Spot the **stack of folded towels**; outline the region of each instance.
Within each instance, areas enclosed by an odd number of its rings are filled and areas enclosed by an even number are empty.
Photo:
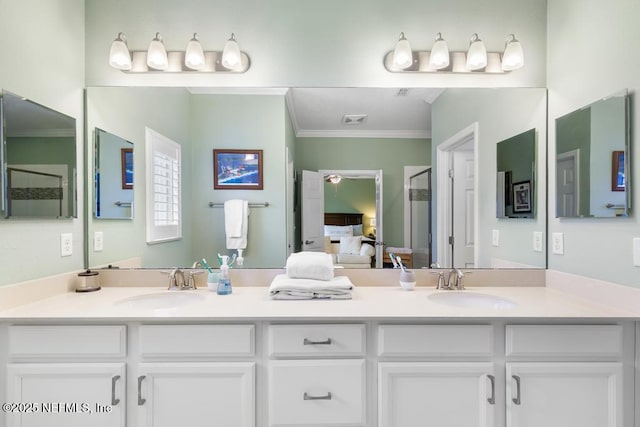
[[[287,260],[286,265],[287,273],[278,275],[273,279],[269,289],[270,296],[274,299],[351,299],[354,286],[347,276],[334,276],[334,266],[330,255],[323,252],[302,252],[291,254]]]

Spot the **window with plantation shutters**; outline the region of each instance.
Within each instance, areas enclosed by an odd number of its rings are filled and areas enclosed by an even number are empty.
[[[146,147],[145,153],[146,159],[146,204],[147,216],[146,231],[147,243],[157,243],[165,241],[180,239],[182,236],[181,223],[181,149],[180,145],[168,138],[146,127],[145,133]]]

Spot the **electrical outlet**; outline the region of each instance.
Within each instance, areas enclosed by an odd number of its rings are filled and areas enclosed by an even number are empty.
[[[542,252],[543,250],[543,233],[537,231],[533,233],[533,250],[536,252]]]
[[[496,229],[492,230],[492,245],[497,247],[498,245],[499,247],[499,230],[494,230]]]
[[[562,255],[564,254],[564,250],[563,233],[552,233],[552,253],[558,255]]]
[[[60,253],[61,257],[71,256],[73,252],[73,242],[72,244],[73,237],[72,233],[62,233],[60,236],[60,242],[61,246],[60,249]]]
[[[640,267],[640,238],[633,238],[633,265],[636,266]]]
[[[103,250],[103,232],[101,231],[98,231],[94,232],[94,238],[93,243],[94,241],[94,252],[99,252]]]

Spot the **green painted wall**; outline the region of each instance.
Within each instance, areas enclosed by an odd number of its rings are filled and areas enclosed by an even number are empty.
[[[338,170],[383,170],[383,199],[384,243],[391,246],[404,246],[403,222],[404,214],[403,192],[404,166],[410,166],[431,165],[431,140],[427,139],[342,138],[298,138],[296,144],[296,167],[297,171],[304,170],[333,169]]]

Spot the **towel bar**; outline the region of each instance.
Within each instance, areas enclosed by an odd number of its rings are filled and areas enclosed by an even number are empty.
[[[267,207],[269,206],[269,202],[255,203],[250,202],[248,205],[250,208],[253,207]],[[209,202],[208,206],[211,207],[224,207],[224,203],[222,202]]]
[[[119,207],[130,207],[132,206],[132,202],[123,202],[118,201],[114,202],[114,204]]]

